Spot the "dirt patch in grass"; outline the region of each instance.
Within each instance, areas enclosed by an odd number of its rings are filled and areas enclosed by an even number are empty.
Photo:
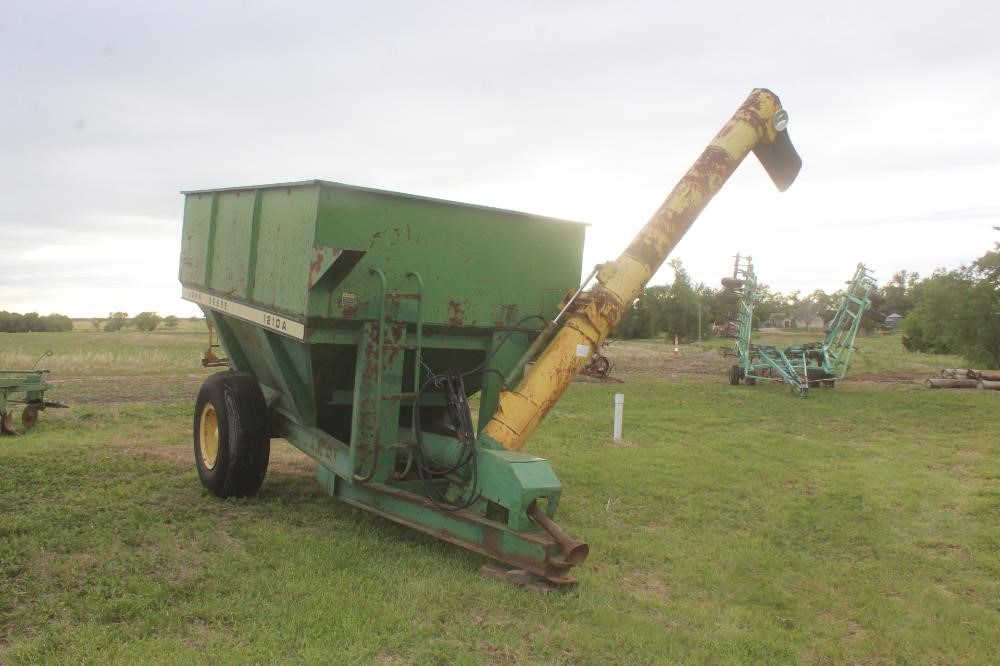
[[[166,404],[194,400],[201,385],[209,372],[170,376],[156,375],[103,376],[55,377],[47,380],[52,386],[46,397],[73,405],[115,405],[135,403],[156,404]]]
[[[847,379],[856,382],[885,383],[922,384],[928,376],[926,372],[875,372],[869,373],[848,374]]]
[[[604,353],[615,363],[610,377],[627,381],[629,379],[668,379],[674,377],[717,377],[724,378],[729,362],[718,349],[704,349],[684,345],[675,356],[673,345],[651,341],[647,342],[630,341],[616,343],[607,348]]]
[[[282,439],[272,439],[267,475],[272,478],[276,475],[292,477],[313,477],[317,463],[311,458],[286,442]],[[191,445],[163,445],[149,444],[140,446],[134,446],[126,448],[126,452],[133,452],[151,459],[173,465],[193,466],[193,453]]]

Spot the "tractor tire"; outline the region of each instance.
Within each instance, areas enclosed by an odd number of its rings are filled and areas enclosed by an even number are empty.
[[[269,461],[270,437],[267,420],[267,407],[256,379],[248,373],[228,371],[210,376],[200,388],[196,402],[193,427],[194,457],[200,480],[211,493],[220,498],[252,496],[257,493],[264,479]]]
[[[741,369],[739,365],[735,364],[730,366],[729,373],[729,381],[730,385],[738,385],[741,377]]]
[[[44,407],[44,405],[40,403],[29,403],[22,412],[21,421],[23,427],[25,431],[29,430],[35,426],[37,422],[39,413]]]
[[[723,277],[721,281],[722,286],[728,289],[738,289],[743,287],[745,283],[743,279],[728,277]]]
[[[592,372],[600,378],[606,378],[610,373],[612,366],[610,359],[602,355],[598,354],[592,359],[591,366]]]
[[[729,291],[719,291],[715,297],[718,302],[726,304],[735,304],[739,302],[741,295],[737,293]]]
[[[0,434],[16,435],[20,434],[15,428],[12,412],[7,412],[0,414]]]

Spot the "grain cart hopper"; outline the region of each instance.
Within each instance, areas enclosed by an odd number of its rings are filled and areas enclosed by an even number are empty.
[[[751,150],[756,152],[781,190],[789,186],[801,165],[784,131],[787,117],[773,93],[755,89],[620,258],[597,268],[580,286],[583,226],[529,215],[317,181],[186,193],[180,276],[184,297],[202,306],[233,368],[210,377],[199,391],[194,420],[195,461],[202,483],[218,496],[254,494],[263,482],[271,437],[282,437],[317,460],[319,482],[329,493],[347,503],[559,583],[571,583],[570,568],[586,559],[588,546],[568,536],[553,522],[562,487],[546,460],[520,451],[531,433],[618,322],[624,312],[713,195]],[[479,428],[474,425],[467,398],[479,392]],[[595,274],[598,284],[584,291]]]
[[[718,300],[731,305],[727,323],[724,328],[725,334],[735,339],[733,350],[726,352],[736,357],[738,362],[729,367],[729,383],[736,386],[742,381],[748,385],[754,385],[757,380],[781,381],[802,397],[807,397],[810,387],[833,387],[836,381],[844,378],[849,368],[855,339],[863,319],[880,322],[883,316],[871,307],[881,301],[871,271],[863,264],[859,264],[841,300],[823,341],[791,345],[784,348],[751,343],[754,304],[758,297],[758,283],[751,257],[737,254],[732,275],[722,278],[723,289],[717,294]]]

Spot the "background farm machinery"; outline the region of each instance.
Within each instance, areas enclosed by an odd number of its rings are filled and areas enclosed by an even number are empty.
[[[180,274],[184,297],[202,307],[233,370],[212,375],[198,393],[193,427],[195,460],[202,483],[216,496],[253,495],[261,486],[267,467],[271,437],[282,437],[318,461],[317,476],[324,490],[346,503],[529,572],[555,584],[571,583],[570,571],[587,557],[589,546],[566,535],[554,522],[562,487],[546,460],[521,451],[537,426],[605,340],[710,199],[752,150],[782,192],[791,184],[802,165],[786,134],[787,115],[772,92],[754,90],[619,258],[599,266],[580,284],[584,226],[549,218],[319,181],[186,193]],[[467,398],[479,393],[478,423]]]
[[[50,350],[37,359],[31,370],[0,370],[0,434],[16,435],[20,434],[15,419],[15,411],[20,408],[20,424],[22,431],[35,427],[39,413],[47,407],[62,408],[67,406],[60,403],[44,399],[45,392],[52,387],[44,381],[44,376],[50,372],[44,369],[36,369],[37,364],[45,357],[52,355]]]
[[[859,264],[822,341],[780,347],[756,344],[751,341],[754,306],[759,296],[759,286],[751,257],[736,255],[732,275],[722,278],[723,289],[717,296],[718,300],[730,306],[727,321],[722,328],[725,335],[734,339],[734,347],[726,352],[738,360],[729,367],[729,383],[736,386],[740,381],[753,386],[757,380],[782,381],[804,398],[811,387],[833,387],[848,371],[856,337],[864,318],[879,323],[884,317],[871,308],[879,299],[871,272],[864,264]]]

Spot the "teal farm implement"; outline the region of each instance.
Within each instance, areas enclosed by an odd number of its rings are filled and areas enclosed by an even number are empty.
[[[50,371],[33,368],[29,370],[0,370],[0,434],[20,434],[15,419],[15,411],[20,409],[20,424],[22,431],[35,427],[39,413],[47,407],[61,408],[67,406],[57,402],[44,400],[45,392],[52,387],[44,381],[44,376]],[[36,367],[40,360],[53,352],[45,352],[35,363]]]
[[[588,556],[588,545],[566,535],[554,521],[562,487],[547,460],[520,450],[584,365],[591,361],[626,310],[715,193],[750,151],[755,153],[781,191],[790,186],[802,164],[786,134],[787,115],[772,92],[754,90],[618,260],[601,265],[580,284],[585,225],[551,218],[321,181],[186,192],[180,269],[183,297],[201,306],[223,350],[207,350],[205,364],[231,366],[206,380],[196,399],[193,429],[195,462],[202,484],[219,497],[254,495],[264,480],[272,438],[283,438],[317,461],[320,486],[341,501],[538,576],[553,585],[573,583],[570,571]]]
[[[718,300],[731,306],[724,330],[725,336],[735,338],[733,349],[726,352],[738,360],[729,367],[729,383],[736,386],[740,381],[753,386],[757,380],[782,381],[802,397],[807,397],[810,387],[833,387],[836,381],[845,377],[849,367],[855,340],[863,319],[881,322],[882,316],[871,307],[880,301],[871,271],[863,264],[859,264],[822,341],[780,347],[756,344],[751,341],[754,305],[759,295],[757,279],[751,257],[736,255],[732,275],[722,278],[722,289],[717,296]]]

